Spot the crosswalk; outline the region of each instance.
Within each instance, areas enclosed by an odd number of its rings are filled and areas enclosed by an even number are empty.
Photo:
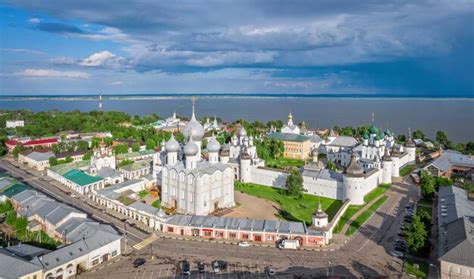
[[[134,249],[139,250],[143,249],[145,247],[151,243],[152,243],[159,238],[157,235],[153,234],[151,236],[138,243],[133,246]]]

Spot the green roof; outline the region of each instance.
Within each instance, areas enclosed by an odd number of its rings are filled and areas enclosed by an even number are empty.
[[[284,141],[288,141],[301,142],[312,140],[307,136],[303,135],[286,133],[281,133],[275,132],[268,134],[269,139],[270,138],[272,138]]]
[[[378,128],[377,128],[373,125],[371,125],[371,127],[369,129],[370,134],[377,134],[379,132]]]
[[[380,140],[384,138],[384,134],[380,132],[379,132],[376,137],[377,140]]]
[[[73,162],[69,163],[61,164],[54,166],[50,167],[51,170],[58,174],[63,175],[69,171],[73,169],[82,169],[87,167],[90,166],[90,160],[84,160],[82,161]]]
[[[130,172],[144,169],[152,167],[151,166],[151,162],[153,162],[149,159],[144,159],[146,160],[137,161],[131,164],[128,164],[118,168],[124,170],[125,170]]]
[[[89,175],[82,171],[77,169],[73,169],[63,174],[64,177],[69,180],[81,186],[89,185],[90,184],[103,180],[103,178],[98,176],[93,176]]]
[[[32,188],[30,186],[20,183],[16,183],[14,184],[3,191],[3,195],[4,195],[10,198],[19,193],[25,190],[30,189]]]
[[[363,133],[363,138],[365,139],[369,139],[370,135],[369,137],[369,134],[366,132]]]

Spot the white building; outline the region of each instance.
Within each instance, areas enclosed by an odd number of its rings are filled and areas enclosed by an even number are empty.
[[[6,123],[6,128],[13,128],[20,127],[24,127],[24,120],[7,120]]]
[[[31,151],[26,151],[24,152],[19,153],[18,157],[18,161],[26,165],[31,168],[35,169],[39,171],[43,171],[45,169],[50,166],[49,159],[56,156],[53,153],[49,151],[45,152]]]
[[[219,159],[219,155],[220,145],[214,136],[207,145],[208,160],[202,159],[201,152],[201,144],[204,133],[204,127],[195,119],[194,107],[193,103],[193,113],[190,121],[184,129],[184,135],[187,140],[186,144],[182,147],[173,137],[165,144],[166,159],[162,158],[161,179],[161,204],[166,207],[173,208],[179,213],[190,214],[207,215],[218,209],[234,206],[234,188],[233,186],[234,176],[232,167],[228,164]]]
[[[289,112],[288,116],[288,120],[287,124],[282,127],[281,132],[283,133],[296,134],[300,134],[300,132],[301,132],[299,127],[293,123],[293,117],[291,112]]]
[[[221,128],[225,127],[221,124],[219,124],[216,117],[215,116],[212,122],[211,122],[209,118],[206,118],[206,122],[204,124],[204,130],[207,131],[214,131],[212,130],[218,131],[223,129]]]

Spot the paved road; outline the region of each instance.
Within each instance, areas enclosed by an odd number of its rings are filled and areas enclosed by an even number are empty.
[[[180,274],[179,263],[184,259],[188,259],[191,263],[192,269],[196,270],[196,262],[202,261],[209,265],[215,259],[226,260],[229,264],[229,269],[223,274],[211,276],[226,278],[257,278],[264,277],[264,267],[270,265],[274,267],[282,278],[291,278],[295,275],[316,275],[325,276],[330,275],[352,277],[368,277],[385,276],[397,278],[401,277],[402,261],[389,255],[392,248],[392,243],[402,224],[404,208],[409,202],[417,200],[418,192],[416,186],[406,183],[393,185],[387,192],[388,199],[360,230],[339,250],[328,252],[279,250],[274,248],[254,247],[243,248],[238,246],[188,240],[158,239],[150,245],[139,251],[134,251],[128,256],[121,257],[116,263],[112,262],[101,266],[91,272],[87,272],[79,277],[126,278],[148,278],[173,277]],[[56,199],[67,203],[91,214],[100,221],[113,224],[123,232],[123,222],[100,211],[86,204],[82,200],[72,198],[52,184],[26,173],[22,170],[2,161],[0,166],[18,177],[23,177],[31,185]],[[129,243],[133,245],[150,236],[149,235],[129,227]],[[149,261],[143,266],[136,269],[132,267],[133,260],[139,257],[145,258]],[[201,278],[196,273],[192,278]],[[156,259],[149,259],[152,253]]]

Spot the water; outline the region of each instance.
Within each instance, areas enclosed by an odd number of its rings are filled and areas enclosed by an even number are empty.
[[[198,97],[196,105],[196,113],[198,117],[217,115],[226,121],[231,121],[242,118],[251,121],[256,120],[265,121],[279,119],[285,122],[290,109],[296,122],[305,121],[308,127],[316,128],[320,127],[343,126],[356,126],[370,124],[374,112],[376,125],[381,128],[388,127],[398,133],[407,133],[409,127],[413,130],[422,129],[428,137],[434,138],[436,131],[441,130],[447,132],[450,139],[456,142],[463,142],[474,141],[474,99],[429,99],[353,98],[342,98],[290,97],[281,98],[275,97],[224,97]],[[106,97],[103,101],[103,109],[120,111],[141,115],[155,113],[163,117],[169,117],[175,110],[178,115],[191,116],[191,103],[190,98],[157,97],[136,97],[116,98]],[[98,105],[97,97],[87,98],[78,97],[73,99],[55,99],[50,98],[28,99],[0,99],[0,109],[26,109],[34,111],[53,110],[76,110],[87,111],[97,109]]]

